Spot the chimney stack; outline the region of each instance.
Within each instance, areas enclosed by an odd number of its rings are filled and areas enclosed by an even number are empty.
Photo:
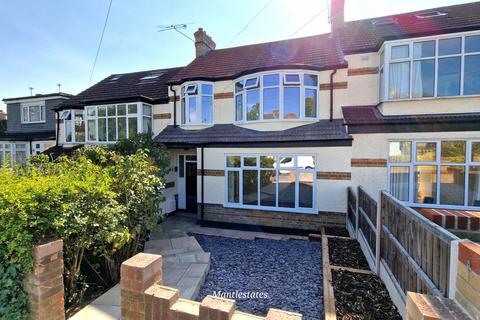
[[[343,27],[344,23],[344,14],[345,0],[331,0],[330,16],[331,28],[331,32],[333,33],[337,31],[339,29]]]
[[[210,51],[215,49],[216,45],[216,44],[209,35],[207,35],[206,31],[203,30],[203,28],[200,28],[194,33],[195,41],[196,57],[202,56],[204,55]]]

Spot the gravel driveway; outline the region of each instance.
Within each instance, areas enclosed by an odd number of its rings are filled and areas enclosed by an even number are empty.
[[[238,294],[234,297],[237,302],[237,309],[265,317],[269,307],[302,313],[305,320],[318,320],[323,318],[323,298],[321,256],[321,246],[319,242],[296,240],[281,241],[275,240],[245,240],[193,234],[204,250],[211,253],[211,267],[205,283],[201,289],[198,299],[200,302],[206,295],[223,294]],[[241,298],[247,295],[254,298]]]

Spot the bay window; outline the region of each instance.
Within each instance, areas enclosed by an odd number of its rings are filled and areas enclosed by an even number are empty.
[[[315,157],[308,155],[286,155],[282,156],[272,155],[227,155],[225,168],[226,186],[226,206],[250,208],[257,208],[269,210],[315,213],[314,209],[315,181],[316,177],[315,164]]]
[[[66,110],[61,113],[61,118],[64,122],[65,142],[69,142],[76,143],[76,142],[81,143],[85,142],[85,119],[84,110]]]
[[[318,115],[318,75],[306,72],[293,72],[262,73],[254,76],[250,75],[236,81],[235,84],[235,122],[262,121],[296,119],[316,119]]]
[[[188,83],[181,87],[181,124],[211,124],[213,121],[213,85],[209,83],[204,83],[201,82],[197,83]]]
[[[456,36],[430,38],[400,42],[386,43],[381,52],[379,69],[380,85],[380,101],[393,100],[464,96],[480,94],[480,35],[465,34]]]
[[[45,106],[43,105],[32,105],[28,106],[22,106],[21,111],[21,123],[40,123],[45,122]]]
[[[391,141],[389,147],[388,176],[390,193],[398,199],[414,206],[443,207],[480,207],[480,141],[462,140],[442,140],[440,141]]]

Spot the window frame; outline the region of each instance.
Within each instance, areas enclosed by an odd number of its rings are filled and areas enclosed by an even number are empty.
[[[401,201],[411,207],[418,207],[451,209],[470,210],[480,210],[480,206],[468,206],[469,180],[470,167],[480,166],[480,161],[476,162],[472,160],[472,143],[476,142],[480,142],[480,138],[449,138],[447,139],[400,139],[388,140],[388,148],[390,148],[390,143],[407,141],[411,142],[411,151],[410,162],[391,162],[387,156],[387,186],[388,192],[391,192],[391,176],[390,178],[391,167],[409,167],[409,190],[408,201]],[[441,166],[459,166],[465,168],[464,185],[464,192],[463,205],[440,204],[441,186]],[[415,202],[415,166],[436,166],[436,198],[433,204]],[[441,162],[441,143],[449,141],[464,141],[466,150],[465,153],[465,162]],[[416,161],[417,143],[436,143],[436,156],[435,161]]]
[[[465,38],[471,36],[479,36],[480,32],[475,31],[469,32],[454,33],[442,35],[422,37],[391,41],[385,42],[379,50],[379,57],[383,52],[383,59],[379,59],[379,93],[378,97],[380,102],[421,100],[442,99],[460,98],[463,97],[475,97],[480,96],[480,92],[473,94],[464,94],[464,71],[466,57],[471,56],[480,55],[480,51],[474,52],[465,52]],[[438,75],[438,71],[439,60],[443,58],[451,58],[454,57],[460,57],[460,88],[459,95],[452,95],[438,96],[438,86],[439,82]],[[434,95],[431,97],[413,97],[413,75],[414,61],[428,60],[433,58],[435,67],[434,74]],[[389,98],[389,93],[390,63],[410,62],[409,70],[410,70],[409,79],[409,98]],[[455,38],[461,38],[461,48],[460,53],[456,54],[443,55],[439,55],[439,40],[452,39]],[[431,57],[415,58],[413,54],[414,43],[426,41],[435,41],[435,55]],[[409,45],[409,58],[391,60],[391,48],[399,45]],[[382,89],[380,70],[383,70],[383,92],[380,92]]]
[[[16,157],[17,149],[17,145],[23,145],[24,147],[19,149],[18,151],[24,151],[25,153],[25,160],[29,158],[31,154],[30,155],[30,150],[28,147],[27,143],[18,142],[0,141],[0,167],[7,165],[18,164]],[[5,163],[5,156],[8,151],[10,154],[10,163],[8,164]]]
[[[316,168],[319,166],[317,162],[318,158],[315,154],[309,154],[267,153],[244,154],[240,153],[226,153],[223,158],[224,160],[225,184],[224,207],[233,208],[252,209],[256,209],[268,211],[277,211],[294,213],[318,214],[317,203],[317,179]],[[279,206],[279,174],[281,170],[293,170],[295,173],[295,207],[291,208]],[[260,203],[260,171],[272,171],[275,170],[276,178],[276,206],[262,206]],[[257,201],[258,205],[253,205],[243,204],[243,170],[257,170]],[[300,207],[299,198],[300,173],[311,173],[313,177],[312,204],[311,208]],[[228,202],[228,172],[231,171],[239,172],[239,203]],[[312,169],[298,167],[298,157],[307,156],[313,157],[315,165]],[[272,168],[261,167],[260,156],[274,156],[277,164]],[[240,156],[240,167],[227,167],[227,156]],[[291,167],[281,167],[279,160],[284,157],[292,157],[294,160],[294,165]],[[243,166],[244,158],[256,158],[256,166]]]
[[[63,110],[60,119],[63,120],[63,141],[68,144],[73,143],[83,144],[86,143],[87,139],[87,129],[86,125],[87,121],[86,114],[86,110],[85,108],[80,110],[78,109]],[[76,140],[75,118],[77,111],[82,111],[83,115],[83,120],[84,132],[85,136],[84,141],[76,141]],[[72,137],[71,141],[67,141],[67,126],[70,127]],[[63,115],[67,113],[68,111],[68,115],[63,118],[62,117]],[[66,118],[70,117],[70,119],[69,120]],[[69,122],[67,124],[67,121],[71,121]]]
[[[233,106],[234,104],[234,117],[233,122],[236,124],[259,123],[278,122],[287,121],[285,122],[314,121],[318,121],[320,117],[321,104],[320,101],[320,72],[312,70],[299,70],[283,69],[281,70],[275,70],[246,75],[236,79],[233,81],[234,93]],[[246,80],[250,79],[258,77],[258,86],[252,88],[249,90],[259,90],[259,99],[260,103],[259,110],[260,115],[258,120],[247,120],[247,93],[249,89],[245,87]],[[279,88],[279,118],[264,119],[264,90],[270,88]],[[299,118],[285,118],[284,95],[285,88],[299,88],[300,92],[299,98],[300,110]],[[316,89],[316,94],[315,117],[306,117],[305,93],[307,89]],[[278,86],[264,85],[263,76],[279,74],[279,82]],[[300,83],[295,84],[291,83],[285,84],[284,81],[286,75],[291,75],[294,74],[299,74]],[[305,75],[313,75],[317,77],[317,86],[305,85]],[[241,113],[242,117],[241,121],[237,119],[237,97],[241,95],[242,108]],[[238,82],[243,82],[243,88],[240,90],[235,89]]]
[[[46,109],[44,104],[34,104],[30,105],[21,105],[20,115],[21,123],[24,124],[46,123]],[[40,120],[36,121],[31,121],[30,116],[30,108],[40,108]],[[25,115],[25,109],[27,109],[27,113]],[[27,116],[27,120],[25,120],[25,116]]]
[[[181,87],[180,94],[180,105],[181,117],[180,122],[182,126],[189,125],[213,125],[214,121],[214,109],[215,101],[214,103],[215,88],[213,82],[203,81],[197,81],[193,82],[188,82],[184,83]],[[202,97],[211,97],[211,122],[203,122],[203,112]],[[196,117],[196,121],[190,121],[189,118],[190,98],[195,98],[196,109],[195,111]],[[202,85],[210,85],[212,88],[212,94],[204,94],[202,89]],[[194,87],[194,90],[186,90],[190,87]]]

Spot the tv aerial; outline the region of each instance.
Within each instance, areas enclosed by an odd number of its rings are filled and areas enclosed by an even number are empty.
[[[180,30],[184,30],[187,29],[187,26],[195,23],[180,23],[182,24],[163,25],[159,25],[157,26],[158,30],[158,32],[162,32],[174,30],[193,42],[196,42],[192,38]]]

